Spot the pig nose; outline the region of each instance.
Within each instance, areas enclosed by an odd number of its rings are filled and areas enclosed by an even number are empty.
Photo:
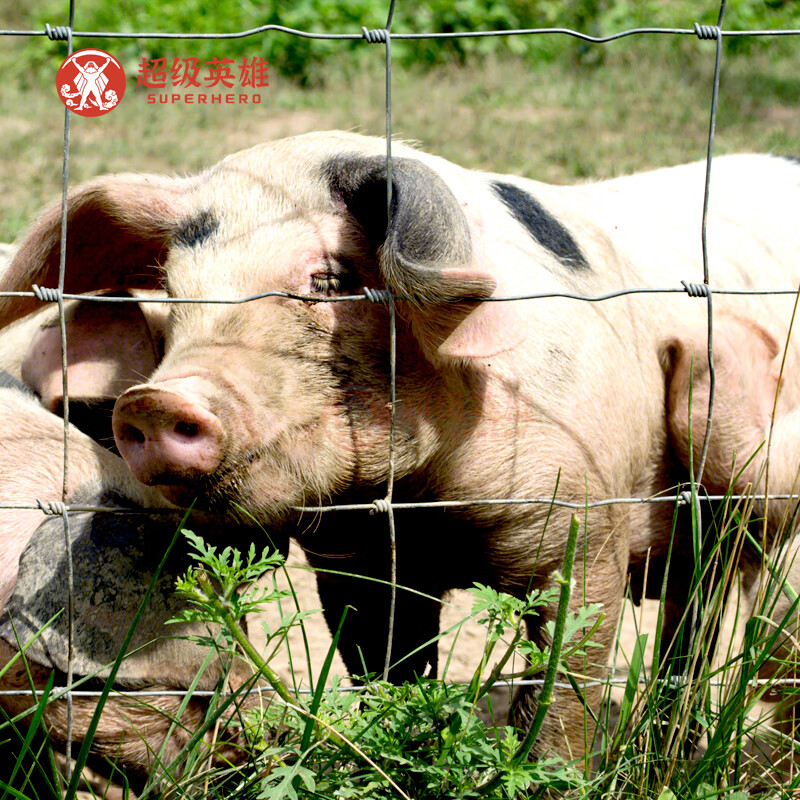
[[[113,412],[112,425],[118,449],[134,475],[142,482],[151,485],[188,484],[213,472],[221,462],[225,432],[220,420],[197,399],[177,391],[149,386],[131,388],[119,397]]]

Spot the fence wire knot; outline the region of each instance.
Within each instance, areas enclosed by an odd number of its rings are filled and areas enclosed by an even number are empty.
[[[681,283],[687,293],[690,297],[708,297],[710,293],[710,288],[708,284],[700,283],[692,283],[682,280]]]
[[[363,293],[366,299],[373,303],[388,303],[390,298],[389,290],[385,289],[374,289],[367,287],[363,287]]]
[[[372,507],[369,513],[372,515],[376,513],[389,513],[391,507],[391,503],[388,499],[384,498],[380,498],[373,501]]]
[[[679,493],[678,498],[678,505],[690,505],[692,497],[691,491],[686,490]]]
[[[721,28],[718,26],[706,25],[702,25],[696,22],[694,24],[694,31],[698,38],[702,40],[716,40],[720,38],[721,34]]]
[[[365,27],[362,27],[362,37],[369,43],[384,43],[388,41],[389,31],[386,29],[374,29],[370,30]]]
[[[42,302],[58,302],[60,295],[60,290],[56,288],[41,287],[37,284],[33,284],[32,290],[36,298]]]
[[[68,26],[52,26],[48,23],[45,24],[45,33],[50,40],[57,41],[68,41],[69,37],[70,29]]]
[[[39,509],[47,516],[62,516],[67,513],[67,508],[66,504],[60,501],[53,501],[46,503],[40,499],[36,499],[36,503]]]

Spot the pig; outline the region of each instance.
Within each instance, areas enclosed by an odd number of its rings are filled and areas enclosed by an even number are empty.
[[[157,301],[163,294],[158,292],[118,293],[124,297],[137,297],[141,302],[107,302],[73,299],[64,302],[70,404],[69,421],[96,441],[115,452],[111,418],[114,402],[125,389],[138,383],[153,372],[162,355],[165,306]],[[37,395],[45,407],[62,417],[64,405],[62,378],[61,334],[56,305],[48,304],[6,329],[0,339],[0,369],[26,383]]]
[[[584,506],[608,498],[650,497],[674,489],[687,476],[669,438],[664,351],[680,332],[702,324],[707,303],[681,294],[638,294],[587,304],[562,295],[596,296],[621,289],[674,286],[702,280],[700,228],[705,166],[697,163],[571,187],[470,170],[398,142],[392,144],[391,201],[387,207],[386,141],[350,133],[320,132],[254,146],[188,178],[125,174],[98,177],[71,191],[68,213],[67,292],[163,287],[172,298],[233,301],[259,294],[249,303],[175,304],[166,322],[164,357],[150,379],[126,390],[115,403],[112,422],[118,450],[136,477],[179,506],[192,501],[235,522],[251,515],[277,538],[295,536],[316,569],[325,616],[333,629],[350,606],[338,645],[351,674],[381,673],[389,646],[390,612],[394,615],[390,678],[399,682],[435,669],[440,598],[449,590],[481,582],[517,595],[546,587],[562,564],[571,510],[546,503],[552,497],[578,506],[583,526],[571,606],[600,602],[607,618],[590,653],[569,664],[582,681],[603,676],[627,579],[667,553],[673,511],[667,504]],[[778,157],[743,155],[715,159],[708,233],[712,280],[725,288],[791,288],[800,276],[800,235],[793,211],[800,196],[800,166]],[[59,249],[60,209],[52,208],[27,232],[0,288],[54,285]],[[587,741],[583,702],[596,707],[601,691],[589,681],[583,697],[559,688],[533,752],[583,754]],[[760,322],[777,341],[784,342],[792,301],[780,296],[717,296],[714,306]],[[378,514],[313,511],[320,506],[386,500],[392,439],[392,497],[396,536],[396,603],[392,608],[390,544],[384,502],[373,505]],[[388,289],[396,315],[396,401],[390,408],[390,305],[371,302]],[[800,394],[797,346],[790,343],[781,402],[792,404]],[[537,691],[524,687],[515,701],[514,722],[524,729],[535,714]],[[31,311],[35,300],[0,300],[0,326]],[[531,640],[546,646],[551,609],[527,621]],[[479,501],[532,498],[546,502],[503,505]],[[500,297],[552,294],[548,299],[499,302]],[[408,505],[453,500],[448,508]]]
[[[168,505],[158,492],[137,482],[122,461],[74,428],[70,432],[69,504],[128,509],[122,514],[93,511],[70,513],[70,534],[73,557],[73,676],[96,676],[79,688],[101,688],[164,552],[184,514]],[[41,511],[0,507],[0,668],[9,666],[0,679],[0,690],[30,690],[30,680],[19,654],[22,647],[35,687],[42,689],[52,671],[56,673],[56,692],[68,671],[68,591],[64,523],[61,515],[44,517]],[[165,623],[185,607],[174,591],[175,579],[191,564],[181,539],[159,579],[115,679],[116,690],[185,690],[202,670],[208,649],[185,637],[216,635],[210,626],[185,622],[167,627]],[[140,789],[154,772],[162,743],[164,764],[171,762],[207,715],[208,700],[192,698],[174,730],[170,730],[183,698],[179,696],[148,696],[142,699],[113,696],[106,704],[91,745],[95,764],[108,759],[125,772],[133,789]],[[61,499],[63,421],[42,407],[27,387],[14,377],[0,371],[0,412],[5,424],[0,443],[0,474],[4,475],[0,499],[4,503],[31,503],[34,497],[46,504]],[[251,682],[251,672],[244,662],[221,656],[213,658],[199,679],[200,689],[214,689],[224,676],[234,691]],[[42,720],[54,745],[64,748],[67,734],[66,703],[62,700],[49,704]],[[97,700],[78,696],[74,700],[72,739],[83,741]],[[240,746],[241,729],[237,722],[221,739],[214,758],[235,761],[242,757]],[[36,704],[32,695],[0,695],[0,707],[11,717]],[[199,519],[194,529],[208,533],[208,524]]]
[[[798,473],[800,469],[800,410],[781,403],[782,383],[779,342],[758,321],[722,313],[714,321],[715,398],[703,484],[710,494],[798,495]],[[800,538],[797,534],[798,499],[753,499],[750,529],[774,567],[769,571],[764,556],[745,540],[738,560],[744,596],[752,612],[762,621],[759,678],[798,678],[800,620],[795,596],[800,589]],[[666,353],[668,364],[668,428],[677,454],[687,469],[699,463],[708,420],[710,374],[705,330],[686,330],[669,344]],[[781,759],[793,757],[792,740],[797,738],[796,688],[787,690],[779,685],[771,686],[764,699],[779,703],[776,725],[787,737],[775,741],[772,766],[779,770]],[[784,592],[784,582],[791,588]]]

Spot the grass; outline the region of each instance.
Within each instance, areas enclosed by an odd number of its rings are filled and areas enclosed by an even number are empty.
[[[287,600],[279,624],[270,631],[266,652],[274,652],[285,640],[290,628],[304,625],[304,610],[287,611],[299,598],[271,587],[239,590],[266,569],[281,568],[275,553],[214,548],[187,533],[197,564],[177,586],[189,605],[181,619],[222,625],[224,636],[215,637],[215,647],[225,653],[235,648],[248,659],[268,690],[260,699],[246,698],[242,690],[212,699],[204,725],[169,762],[159,757],[151,781],[139,789],[139,798],[203,796],[209,800],[266,800],[336,798],[433,800],[444,797],[500,800],[560,797],[593,800],[616,798],[672,800],[786,798],[800,790],[800,777],[793,759],[795,720],[787,713],[781,726],[761,717],[766,695],[780,695],[781,688],[756,682],[767,671],[775,678],[795,674],[797,645],[793,637],[798,595],[788,592],[791,603],[776,614],[787,572],[796,575],[792,561],[778,558],[740,638],[727,640],[720,649],[717,633],[723,623],[725,586],[733,585],[748,528],[758,527],[753,503],[726,501],[718,506],[705,528],[712,545],[696,576],[688,608],[698,610],[696,623],[687,612],[684,635],[691,635],[689,671],[680,673],[646,648],[649,634],[641,630],[629,655],[627,680],[612,717],[611,687],[606,690],[600,724],[590,746],[591,762],[548,757],[530,763],[526,757],[534,737],[524,738],[477,704],[494,690],[500,668],[489,668],[492,659],[506,665],[515,656],[528,662],[527,676],[544,677],[541,708],[547,708],[553,678],[581,680],[565,663],[586,651],[599,618],[597,608],[566,615],[572,583],[568,556],[557,589],[519,599],[479,586],[472,590],[473,607],[470,615],[485,627],[484,657],[468,682],[452,686],[428,677],[398,687],[378,681],[346,693],[335,676],[326,688],[335,637],[312,694],[292,694],[298,678],[291,669],[281,676],[250,646],[241,629],[242,618],[261,606]],[[41,781],[53,781],[42,739],[0,724],[0,738],[19,735],[44,769],[39,774],[28,765],[0,779],[0,789],[11,787],[14,798],[50,798]],[[551,648],[539,651],[521,635],[522,616],[559,604]],[[238,741],[236,753],[212,762],[199,734],[212,731],[215,739]],[[573,517],[568,554],[582,533],[578,517]],[[790,657],[772,658],[788,639]],[[26,781],[27,769],[39,779],[38,789]],[[782,698],[791,705],[795,701],[790,690]]]

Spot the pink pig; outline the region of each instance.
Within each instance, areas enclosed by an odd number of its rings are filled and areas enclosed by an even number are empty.
[[[680,294],[640,294],[590,304],[562,297],[495,303],[495,298],[543,293],[595,295],[626,288],[671,287],[702,279],[700,236],[704,165],[695,164],[577,187],[557,187],[520,178],[470,171],[398,143],[393,146],[391,210],[387,215],[385,141],[332,131],[271,142],[231,156],[201,174],[183,179],[127,174],[100,177],[72,191],[69,208],[67,291],[164,287],[171,297],[218,301],[276,292],[245,304],[175,304],[166,325],[165,356],[151,378],[121,394],[112,416],[117,448],[135,475],[173,501],[227,514],[232,525],[253,515],[275,537],[296,536],[315,567],[327,619],[336,628],[345,606],[352,606],[339,645],[351,672],[381,672],[387,647],[390,551],[385,517],[352,512],[302,512],[299,507],[373,502],[387,494],[390,428],[389,308],[363,299],[327,302],[387,287],[397,308],[394,502],[551,498],[576,504],[585,524],[573,605],[601,602],[608,618],[587,661],[570,665],[582,677],[603,675],[629,572],[666,554],[673,510],[666,504],[582,506],[606,498],[647,497],[671,490],[687,476],[669,441],[664,353],[678,335],[703,323],[706,303]],[[439,599],[446,591],[479,581],[516,594],[546,586],[562,563],[570,511],[544,503],[396,510],[398,585],[394,634],[391,677],[400,681],[435,665]],[[800,166],[775,157],[735,156],[714,160],[709,233],[712,281],[727,288],[791,288],[800,279],[800,230],[794,215],[800,195]],[[4,278],[4,290],[54,284],[59,250],[60,210],[52,209],[31,229]],[[584,752],[582,699],[560,688],[536,751]],[[785,297],[716,297],[714,306],[757,321],[783,342],[792,302]],[[800,398],[799,351],[792,343],[782,397],[789,404]],[[31,311],[33,301],[0,300],[0,324]],[[535,709],[535,693],[525,689],[516,701],[515,720],[524,727]],[[528,623],[531,637],[544,645],[547,614]],[[588,703],[598,703],[599,689],[589,686]]]
[[[74,678],[97,675],[94,683],[79,688],[99,688],[118,653],[156,569],[184,514],[178,510],[166,514],[161,494],[137,481],[120,459],[73,427],[71,431],[67,502],[73,505],[127,508],[133,513],[76,512],[70,516],[73,586],[72,601],[74,630],[72,645]],[[215,658],[205,666],[208,650],[184,637],[208,637],[209,626],[197,623],[164,624],[185,607],[175,592],[175,580],[190,565],[181,536],[152,593],[115,680],[114,689],[156,692],[142,699],[110,697],[92,739],[91,753],[97,764],[114,763],[134,788],[143,786],[155,770],[159,751],[166,765],[178,757],[189,737],[207,720],[208,700],[191,698],[179,716],[183,698],[173,692],[188,688],[197,677],[199,689],[214,689],[226,670],[224,658]],[[55,669],[57,690],[69,668],[67,554],[62,516],[46,516],[38,509],[2,508],[0,520],[0,691],[22,690],[22,694],[0,696],[0,706],[11,718],[37,704],[30,685],[42,690]],[[0,441],[0,502],[28,504],[39,498],[45,505],[62,500],[63,421],[42,407],[28,389],[14,377],[0,371],[0,412],[5,426]],[[64,749],[69,731],[65,700],[49,703],[42,719],[53,746]],[[73,705],[72,742],[81,743],[95,711],[96,699],[76,696]],[[241,757],[242,728],[234,723],[208,753],[231,761]],[[9,752],[10,728],[4,728],[0,767],[8,778],[20,752]],[[252,676],[244,663],[237,662],[230,671],[229,687],[238,688]],[[194,519],[191,527],[209,538],[219,527],[212,522]],[[176,766],[172,774],[180,776],[182,767]],[[259,703],[256,694],[247,703]],[[159,512],[143,513],[154,506]]]
[[[715,401],[703,485],[709,493],[798,495],[800,487],[800,409],[789,407],[780,387],[780,345],[768,331],[755,321],[723,313],[716,316],[714,326]],[[759,678],[797,678],[797,639],[800,620],[794,598],[800,589],[800,540],[796,535],[797,499],[754,499],[749,530],[765,549],[764,556],[745,539],[739,559],[743,587],[754,614],[762,621],[762,645],[757,656],[764,659],[759,669]],[[691,457],[697,470],[707,423],[710,377],[705,330],[687,330],[669,346],[670,375],[668,385],[668,425],[678,457],[688,468]],[[798,734],[795,688],[786,690],[776,683],[765,699],[781,702],[777,710],[779,727],[790,738],[774,740],[773,765],[793,754],[793,740]],[[693,448],[689,448],[690,387]],[[765,566],[772,561],[772,575]]]

